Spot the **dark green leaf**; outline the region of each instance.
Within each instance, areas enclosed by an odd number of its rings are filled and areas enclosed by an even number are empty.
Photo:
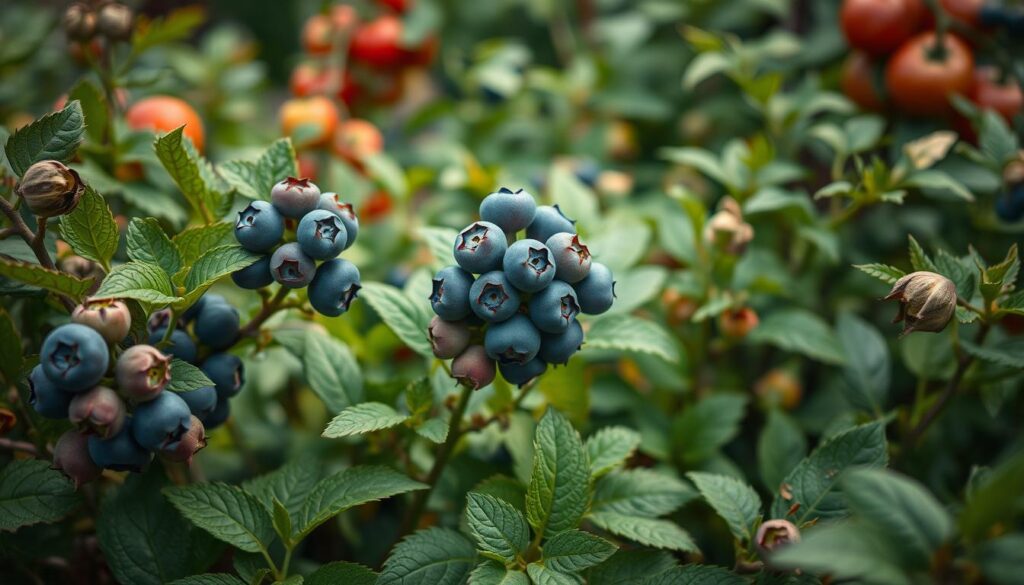
[[[178,250],[174,243],[168,238],[156,219],[152,218],[133,218],[129,225],[126,244],[128,256],[133,260],[159,266],[171,277],[178,272],[181,267],[181,258]]]
[[[739,430],[739,424],[744,415],[747,397],[737,393],[720,393],[710,395],[684,411],[674,422],[672,439],[676,449],[676,455],[680,460],[689,465],[695,464],[707,459],[735,437]]]
[[[758,495],[749,485],[732,477],[702,472],[691,472],[686,475],[696,486],[705,500],[726,522],[735,538],[743,543],[753,542],[754,532],[761,519],[761,501]]]
[[[676,342],[664,327],[652,321],[628,315],[611,315],[594,321],[588,333],[585,348],[590,349],[604,349],[645,353],[656,355],[669,362],[677,362],[679,358]]]
[[[150,264],[138,262],[131,262],[115,267],[105,279],[92,298],[105,298],[134,299],[147,304],[157,306],[163,306],[177,302],[180,298],[173,295],[170,280],[167,275],[160,267]]]
[[[537,427],[534,442],[534,454],[533,469],[527,495],[527,517],[531,526],[540,533],[550,535],[577,527],[588,506],[590,493],[589,467],[586,454],[580,437],[567,418],[556,410],[549,408]]]
[[[600,537],[578,530],[568,530],[552,537],[544,543],[543,552],[543,562],[545,566],[553,570],[564,573],[575,573],[598,564],[610,557],[618,549],[615,545]]]
[[[776,493],[786,476],[807,454],[807,440],[803,433],[790,416],[778,409],[773,409],[769,412],[758,442],[757,458],[762,480],[771,493]]]
[[[586,440],[586,447],[591,466],[591,475],[596,478],[609,472],[620,466],[630,457],[641,442],[641,436],[630,428],[616,426],[602,428]]]
[[[352,562],[332,562],[322,566],[305,578],[303,585],[375,585],[378,575],[367,567]]]
[[[478,548],[486,554],[509,564],[515,563],[524,554],[529,543],[530,532],[525,517],[514,507],[505,501],[489,495],[470,492],[467,497],[466,515],[469,527],[478,544]]]
[[[219,222],[213,224],[186,229],[173,237],[172,241],[180,251],[183,265],[189,266],[210,250],[224,246],[235,244],[233,222]]]
[[[202,370],[195,366],[182,360],[174,358],[171,363],[171,380],[166,389],[174,392],[183,393],[214,386],[214,384],[206,375]]]
[[[686,503],[696,498],[697,494],[693,489],[683,482],[670,475],[649,469],[638,468],[613,472],[598,480],[590,509],[592,513],[611,512],[640,517],[655,517],[671,513]]]
[[[0,531],[12,531],[32,524],[53,522],[65,516],[77,506],[80,500],[72,482],[59,471],[52,469],[48,461],[30,460],[11,460],[0,472]]]
[[[9,278],[33,286],[46,289],[57,293],[64,294],[76,301],[80,301],[88,292],[93,283],[93,279],[83,280],[64,272],[47,269],[39,265],[19,261],[0,256],[0,277]]]
[[[397,288],[386,284],[374,282],[365,282],[360,292],[360,298],[364,299],[377,313],[388,327],[408,346],[422,356],[433,359],[433,353],[426,332],[431,317],[428,303],[414,301]]]
[[[376,585],[410,585],[414,584],[449,585],[463,585],[476,562],[476,553],[472,544],[460,534],[452,530],[434,527],[416,532],[395,546],[385,563]]]
[[[842,347],[835,333],[829,325],[816,314],[803,309],[792,308],[770,314],[747,336],[752,343],[768,343],[787,351],[796,352],[827,363],[837,365],[843,364],[845,358]]]
[[[837,335],[846,358],[842,371],[847,400],[854,406],[875,413],[880,413],[885,406],[889,390],[891,365],[887,343],[876,328],[853,314],[844,312],[839,315],[837,322]]]
[[[247,552],[259,552],[266,549],[274,538],[274,531],[270,516],[262,505],[254,498],[237,487],[221,483],[211,483],[167,488],[163,490],[167,498],[190,522],[208,532],[216,538]]]
[[[95,261],[104,266],[108,266],[117,249],[119,241],[119,231],[112,214],[103,197],[90,187],[86,187],[76,208],[70,213],[60,218],[61,236],[78,255]]]
[[[0,371],[8,387],[14,386],[21,378],[21,371],[24,361],[23,354],[24,350],[21,338],[10,315],[5,308],[0,307],[0,353],[3,357],[0,361]]]
[[[890,266],[876,263],[872,264],[854,265],[854,267],[888,284],[892,285],[900,278],[907,273],[897,268]]]
[[[687,532],[671,521],[637,517],[609,512],[595,513],[589,517],[594,524],[611,533],[641,544],[653,547],[686,552],[698,552],[697,547],[691,536]]]
[[[274,499],[281,501],[292,517],[298,517],[307,498],[320,478],[320,463],[309,455],[300,455],[293,458],[277,470],[251,480],[243,484],[243,489],[261,502],[270,514],[272,512]]]
[[[196,151],[191,142],[183,138],[183,126],[157,138],[154,145],[157,156],[189,204],[204,218],[215,219],[219,218],[225,205],[227,198],[208,164]]]
[[[401,424],[407,420],[408,416],[398,413],[391,407],[385,404],[377,402],[364,402],[344,409],[331,421],[321,435],[327,438],[337,438],[364,434],[393,427]]]
[[[8,138],[5,148],[5,154],[16,175],[20,178],[32,164],[45,160],[68,161],[77,149],[82,139],[85,128],[84,115],[79,101],[69,101],[61,111],[51,113],[17,130]]]

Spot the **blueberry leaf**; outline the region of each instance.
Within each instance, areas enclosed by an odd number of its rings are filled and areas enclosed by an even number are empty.
[[[835,365],[841,365],[846,361],[842,346],[832,327],[819,316],[807,310],[798,308],[790,308],[769,314],[748,336],[748,340],[753,343],[766,343],[790,352],[799,353],[816,360]]]
[[[610,473],[598,480],[590,509],[592,513],[611,512],[640,517],[656,517],[670,513],[697,497],[697,493],[685,483],[670,475],[652,470],[637,468]]]
[[[225,193],[226,187],[214,173],[208,162],[200,156],[191,142],[183,136],[184,125],[157,138],[154,145],[157,156],[189,204],[209,223],[222,216],[230,205],[230,197]]]
[[[176,246],[167,236],[155,218],[133,218],[128,227],[126,244],[128,256],[133,260],[158,265],[171,277],[182,267],[181,256]]]
[[[190,266],[199,258],[209,250],[223,246],[235,244],[233,223],[227,222],[219,222],[208,225],[189,228],[179,233],[172,238],[172,242],[176,245],[181,255],[183,265]]]
[[[105,298],[134,299],[150,305],[168,305],[182,300],[173,294],[170,280],[165,272],[158,266],[141,262],[130,262],[115,267],[104,279],[98,290],[91,296],[101,299]]]
[[[174,358],[171,363],[171,380],[166,389],[174,392],[183,393],[214,386],[214,384],[201,369],[191,364],[180,359]]]
[[[611,533],[647,546],[685,552],[697,552],[698,548],[689,534],[673,522],[665,520],[635,517],[612,512],[601,512],[590,515],[589,519],[597,526]]]
[[[168,488],[163,489],[165,495],[175,507],[190,521],[216,538],[244,551],[251,552],[259,552],[266,549],[275,537],[270,515],[256,499],[237,487],[221,483],[210,483]]]
[[[415,583],[438,585],[463,585],[478,560],[473,545],[457,531],[435,527],[415,532],[394,547],[385,563],[376,585],[401,585]]]
[[[309,386],[332,412],[339,412],[346,408],[363,401],[363,375],[349,347],[321,330],[311,329],[299,335],[292,335],[290,331],[275,330],[274,339],[303,361],[304,373]]]
[[[80,499],[75,491],[73,483],[60,472],[51,468],[49,462],[40,460],[12,460],[0,472],[0,531],[13,531],[20,527],[38,523],[49,523],[60,519],[76,507]]]
[[[537,427],[534,440],[534,456],[532,473],[527,493],[527,517],[531,526],[541,534],[552,535],[577,527],[588,507],[590,496],[590,480],[588,458],[580,437],[567,418],[555,409],[549,408]]]
[[[332,419],[321,435],[327,438],[337,438],[364,434],[393,427],[401,424],[407,420],[408,416],[398,413],[391,407],[385,404],[377,402],[366,402],[348,407]]]
[[[637,352],[651,354],[673,363],[679,362],[679,354],[676,342],[663,326],[648,320],[628,315],[611,315],[594,321],[586,337],[584,349],[602,349]]]
[[[87,185],[76,208],[70,213],[60,218],[61,237],[69,244],[76,254],[99,263],[105,267],[109,267],[111,259],[117,250],[119,239],[119,230],[112,214],[103,197]]]
[[[291,517],[298,517],[308,495],[320,479],[320,464],[311,455],[300,455],[274,471],[243,483],[243,489],[261,502],[268,512],[272,512],[275,498],[284,505]]]
[[[749,485],[732,477],[704,472],[691,472],[686,475],[696,486],[705,500],[726,522],[735,538],[742,543],[750,543],[753,539],[755,529],[761,518],[761,499]]]
[[[93,283],[92,279],[84,280],[67,273],[45,268],[37,264],[19,261],[0,256],[0,277],[10,278],[25,284],[49,290],[57,293],[64,294],[75,300],[80,300],[87,294]]]
[[[207,574],[193,575],[171,582],[170,585],[245,585],[245,582],[233,575],[224,573],[209,573]]]
[[[365,282],[360,295],[378,314],[387,326],[409,347],[422,356],[433,359],[433,353],[426,332],[431,317],[428,304],[424,302],[416,302],[406,296],[397,288],[386,284],[375,282]]]
[[[271,190],[276,183],[289,176],[298,176],[299,173],[294,146],[290,138],[283,138],[275,141],[266,149],[256,161],[229,161],[221,165],[219,169],[227,183],[242,195],[250,199],[269,200]]]
[[[635,431],[626,427],[616,426],[603,428],[587,439],[586,445],[591,467],[591,475],[596,478],[609,472],[622,465],[633,453],[640,443],[641,439],[640,435]]]
[[[556,535],[546,541],[543,550],[543,561],[545,566],[553,570],[564,573],[575,573],[598,564],[610,557],[618,549],[614,544],[598,536],[578,530],[569,530]]]
[[[526,520],[520,512],[509,503],[490,495],[471,492],[467,498],[466,515],[470,530],[476,539],[479,548],[486,555],[510,564],[516,562],[526,551],[529,541],[530,532]]]
[[[529,579],[525,573],[521,571],[506,568],[503,564],[492,560],[486,560],[474,568],[469,577],[469,582],[474,584],[485,585],[529,585]]]
[[[16,175],[21,177],[32,164],[45,160],[67,161],[76,151],[82,139],[85,129],[85,120],[81,105],[78,101],[72,100],[61,110],[47,115],[14,132],[7,140],[5,148],[6,156]]]
[[[335,585],[339,584],[352,585],[375,585],[378,575],[369,568],[355,563],[339,561],[323,565],[305,578],[303,585]]]

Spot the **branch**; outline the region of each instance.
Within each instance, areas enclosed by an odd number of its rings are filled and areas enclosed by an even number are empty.
[[[21,452],[29,454],[35,457],[39,457],[39,451],[36,446],[31,443],[23,441],[19,441],[7,438],[0,437],[0,449]]]
[[[30,247],[42,267],[52,270],[58,270],[45,247],[46,218],[37,218],[38,231],[34,232],[30,229],[17,211],[6,198],[0,196],[0,211],[8,218],[12,226],[3,230],[4,238],[13,235],[18,235]],[[57,294],[62,303],[69,312],[73,310],[76,304],[70,297],[62,294]]]
[[[257,335],[262,324],[280,309],[285,298],[290,292],[289,288],[281,286],[277,293],[268,301],[265,301],[259,313],[250,320],[240,331],[239,338],[252,337]]]

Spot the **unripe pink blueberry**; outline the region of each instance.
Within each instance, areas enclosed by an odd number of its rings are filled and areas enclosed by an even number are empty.
[[[274,206],[282,215],[295,219],[300,219],[307,213],[317,208],[320,202],[320,190],[313,182],[306,178],[289,177],[274,185],[271,192],[271,201]]]
[[[496,363],[488,356],[484,347],[480,345],[472,345],[453,360],[451,368],[453,377],[460,383],[475,390],[479,389],[491,383],[496,375]]]
[[[165,449],[160,452],[167,459],[173,461],[183,462],[191,465],[193,456],[207,445],[207,441],[205,435],[205,427],[199,418],[192,414],[189,429],[182,437],[173,449]]]
[[[118,360],[116,367],[116,378],[120,391],[129,398],[142,402],[151,400],[157,397],[171,379],[170,359],[153,346],[145,345],[136,345],[125,351]]]
[[[93,434],[105,439],[109,438],[118,433],[123,426],[126,415],[126,407],[120,396],[113,390],[104,386],[98,386],[88,391],[75,396],[70,403],[68,415],[70,422],[76,425],[80,431],[86,434]]]
[[[435,356],[442,359],[449,359],[454,358],[464,351],[470,342],[471,333],[467,325],[461,321],[453,322],[444,320],[434,315],[428,327],[428,336]]]
[[[755,545],[760,556],[764,557],[784,546],[800,541],[800,533],[798,528],[791,522],[783,519],[774,519],[763,522],[756,533],[755,540]]]
[[[53,468],[60,471],[75,483],[76,488],[99,477],[102,470],[92,459],[88,450],[88,436],[73,430],[69,430],[62,435],[57,442],[54,449]]]
[[[561,232],[550,237],[545,244],[551,251],[556,269],[555,278],[570,283],[575,283],[581,281],[590,273],[592,258],[588,247],[580,241],[578,234]]]
[[[127,336],[131,326],[131,312],[124,302],[112,299],[100,299],[98,300],[88,300],[84,303],[77,306],[72,313],[71,320],[75,323],[83,324],[99,332],[109,344],[118,344]]]

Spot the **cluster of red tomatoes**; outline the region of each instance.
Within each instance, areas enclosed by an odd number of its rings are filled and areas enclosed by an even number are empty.
[[[847,96],[863,108],[873,110],[895,109],[909,115],[948,118],[959,129],[966,125],[955,113],[950,100],[954,95],[964,96],[981,108],[994,110],[1009,120],[1022,110],[1024,99],[1019,84],[994,67],[977,64],[975,57],[976,46],[967,39],[984,38],[991,21],[992,9],[985,6],[985,0],[942,0],[938,3],[949,25],[948,30],[936,30],[936,18],[922,0],[844,0],[841,11],[841,28],[854,51],[843,66],[841,85]]]

